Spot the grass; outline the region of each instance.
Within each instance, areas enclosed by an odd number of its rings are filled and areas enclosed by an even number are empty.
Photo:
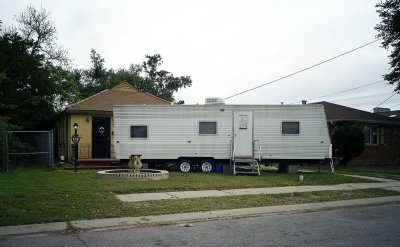
[[[153,215],[169,213],[178,213],[199,211],[200,212],[204,211],[226,209],[245,208],[267,206],[286,205],[333,201],[366,198],[400,195],[400,192],[390,191],[382,189],[365,189],[361,190],[341,191],[325,191],[296,193],[289,193],[270,195],[253,195],[233,196],[213,198],[213,197],[208,198],[176,200],[169,200],[149,202],[143,202],[127,205],[126,206],[131,207],[134,205],[139,212],[141,208],[145,208],[149,211],[144,211],[132,216],[145,215]]]
[[[343,173],[346,174],[362,175],[367,176],[371,176],[385,178],[389,179],[400,180],[400,165],[374,165],[376,166],[371,165],[367,166],[363,165],[347,165],[345,166],[341,165],[335,169],[335,172],[339,174]],[[318,166],[306,166],[302,168],[306,170],[318,171]],[[330,166],[321,166],[321,171],[325,172],[330,170]]]
[[[299,182],[298,175],[290,174],[267,173],[260,176],[234,176],[211,173],[212,174],[194,173],[185,174],[179,173],[170,173],[170,179],[166,180],[137,182],[95,179],[96,171],[85,171],[76,173],[60,170],[25,168],[13,170],[8,174],[0,173],[0,225],[12,225],[100,218],[186,212],[245,207],[272,205],[312,202],[323,200],[335,199],[358,198],[392,195],[396,193],[379,190],[361,190],[357,192],[318,192],[287,195],[253,196],[245,196],[217,198],[158,201],[154,202],[126,203],[121,202],[115,198],[114,194],[168,191],[219,189],[284,186],[297,185],[315,185],[336,184],[352,182],[370,182],[370,180],[359,179],[335,175],[327,172],[304,174],[304,182]]]

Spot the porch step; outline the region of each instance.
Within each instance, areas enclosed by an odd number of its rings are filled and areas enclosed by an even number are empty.
[[[78,167],[77,165],[77,170],[83,170],[100,169],[126,169],[129,168],[125,165],[111,165],[113,166],[105,165],[95,165],[85,166],[79,165]],[[74,170],[74,169],[73,165],[72,167],[65,167],[64,170]]]
[[[101,158],[94,158],[92,159],[78,159],[78,165],[81,166],[85,166],[89,167],[92,166],[96,166],[101,167],[108,166],[113,167],[111,166],[116,166],[120,165],[120,161],[119,159]]]

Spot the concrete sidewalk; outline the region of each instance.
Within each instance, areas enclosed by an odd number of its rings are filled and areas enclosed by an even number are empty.
[[[158,225],[173,224],[230,218],[250,217],[258,215],[264,215],[280,213],[305,212],[347,207],[375,205],[391,203],[400,203],[400,196],[349,200],[304,204],[284,205],[250,208],[187,213],[154,216],[128,217],[74,221],[68,222],[57,222],[53,223],[9,226],[0,227],[0,236],[4,237],[12,235],[34,234],[54,232],[69,232],[93,230],[105,230]],[[220,191],[216,190],[184,192],[154,193],[120,195],[118,196],[132,201],[155,200],[204,197],[215,196],[227,196],[257,194],[271,194],[314,191],[329,190],[347,190],[373,188],[381,188],[400,191],[400,181],[376,178],[356,176],[376,180],[380,183],[370,183],[348,184],[321,186],[297,186],[266,188],[223,190]]]
[[[150,201],[170,199],[183,199],[194,198],[215,197],[232,196],[247,195],[270,194],[292,193],[299,192],[324,191],[335,190],[350,190],[359,189],[378,188],[382,188],[400,191],[400,181],[387,179],[351,175],[354,177],[368,179],[376,181],[378,183],[352,183],[332,185],[306,186],[288,186],[282,187],[260,188],[237,189],[221,190],[190,191],[169,192],[151,193],[140,193],[116,195],[119,200],[126,202],[135,202]],[[348,174],[343,176],[349,176]]]

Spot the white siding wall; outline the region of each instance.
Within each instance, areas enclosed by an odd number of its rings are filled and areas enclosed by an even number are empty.
[[[330,143],[324,110],[322,105],[199,105],[180,105],[176,106],[114,106],[114,133],[116,157],[120,159],[126,159],[132,154],[136,153],[143,154],[142,159],[175,159],[179,157],[213,157],[217,159],[230,159],[230,143],[232,131],[232,111],[254,111],[254,139],[260,140],[264,159],[322,159],[327,157]],[[281,135],[281,121],[300,121],[300,135]],[[199,121],[217,121],[217,135],[198,135],[198,125]],[[131,125],[148,125],[148,139],[134,139],[130,137],[130,129]]]

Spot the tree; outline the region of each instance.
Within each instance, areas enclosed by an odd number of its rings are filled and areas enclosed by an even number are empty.
[[[170,72],[163,70],[158,70],[159,66],[163,63],[161,56],[158,53],[152,56],[146,55],[147,61],[143,62],[143,66],[144,72],[147,76],[145,78],[148,84],[153,86],[152,90],[149,92],[157,96],[172,102],[174,100],[173,93],[177,91],[181,88],[191,87],[192,83],[190,76],[186,76],[176,77]]]
[[[51,73],[48,67],[44,66],[43,56],[38,54],[31,54],[29,50],[32,46],[32,42],[24,39],[17,33],[14,32],[10,33],[2,33],[0,37],[0,69],[1,73],[0,82],[0,104],[3,120],[7,121],[8,126],[16,126],[27,129],[38,129],[42,122],[51,117],[54,112],[53,103],[53,97],[55,90],[55,86],[51,79]]]
[[[122,81],[126,81],[128,82],[140,91],[143,92],[151,92],[153,87],[153,86],[148,83],[140,74],[141,74],[142,70],[141,66],[136,64],[131,64],[128,69],[123,68],[119,68],[119,69],[110,74],[110,83],[111,85],[115,85],[121,82]]]
[[[147,60],[141,65],[135,64],[131,64],[128,69],[124,68],[121,68],[117,70],[110,69],[106,69],[104,64],[105,60],[102,56],[93,49],[92,48],[91,55],[92,67],[88,69],[75,71],[79,82],[81,97],[84,98],[88,97],[103,90],[114,86],[122,81],[126,81],[133,85],[140,91],[149,93],[170,101],[174,101],[173,93],[183,87],[190,87],[192,82],[190,77],[188,76],[175,77],[172,73],[164,70],[159,70],[159,66],[163,63],[160,55],[156,54],[152,56],[146,55]]]
[[[385,49],[391,48],[391,53],[389,56],[391,70],[388,74],[384,75],[384,79],[388,81],[391,84],[397,84],[395,91],[400,92],[400,0],[386,0],[386,1],[376,4],[377,12],[381,18],[381,22],[374,28],[380,33],[376,36],[379,38],[382,38],[382,44]]]
[[[50,17],[50,13],[43,8],[42,7],[38,10],[31,6],[28,6],[25,11],[16,16],[15,19],[19,24],[18,31],[23,40],[29,42],[27,49],[31,56],[41,56],[42,62],[42,66],[46,68],[50,73],[51,83],[55,85],[52,97],[55,111],[59,111],[65,108],[66,105],[77,101],[80,97],[79,89],[76,78],[69,67],[70,60],[67,56],[67,52],[60,46],[57,43],[56,29],[54,23]]]
[[[26,10],[15,17],[16,20],[20,25],[18,29],[21,33],[22,38],[26,40],[32,40],[33,44],[29,49],[31,55],[38,54],[44,55],[45,59],[50,62],[55,63],[55,61],[59,65],[68,65],[69,61],[67,56],[67,52],[60,46],[57,43],[56,29],[54,24],[50,17],[50,14],[42,7],[38,10],[31,6],[28,6]]]
[[[50,76],[55,87],[52,98],[53,98],[53,105],[55,112],[59,112],[65,109],[66,105],[79,101],[81,98],[81,94],[76,74],[72,71],[67,70],[59,66],[49,65],[48,68],[50,71]]]
[[[343,163],[345,164],[353,158],[359,156],[363,151],[365,147],[364,135],[362,131],[360,130],[359,126],[351,125],[343,124],[345,125],[340,125],[335,129],[334,134],[332,141],[333,149],[338,151],[339,155],[342,159]]]
[[[110,75],[114,72],[111,70],[107,70],[104,65],[105,59],[98,53],[93,49],[91,49],[90,58],[91,58],[92,66],[91,68],[82,70],[77,70],[75,74],[76,74],[79,82],[80,94],[80,98],[85,98],[108,88],[114,86],[110,84]]]

